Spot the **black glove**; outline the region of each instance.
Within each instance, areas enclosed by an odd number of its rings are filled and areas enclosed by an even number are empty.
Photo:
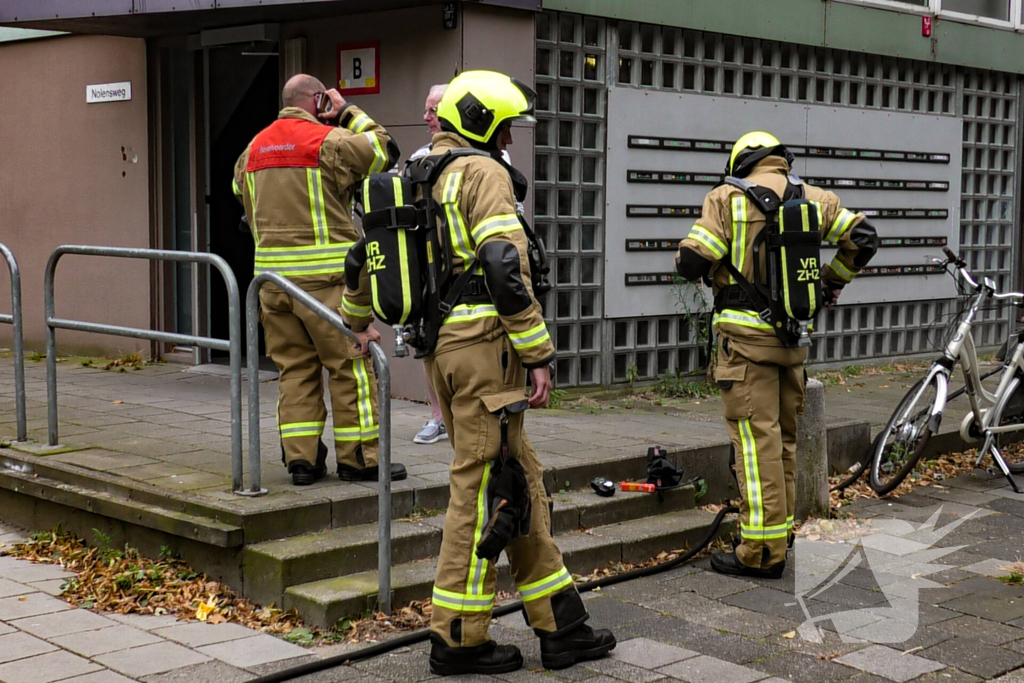
[[[488,486],[487,496],[490,503],[491,515],[481,539],[475,551],[478,558],[495,562],[511,539],[529,534],[531,523],[532,505],[525,471],[520,463],[513,457],[495,459],[491,467],[491,481]]]
[[[831,308],[837,305],[839,297],[843,288],[825,280],[822,280],[822,303],[825,308]]]

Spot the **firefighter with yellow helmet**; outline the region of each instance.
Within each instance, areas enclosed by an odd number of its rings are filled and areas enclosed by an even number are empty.
[[[678,247],[676,269],[684,279],[712,281],[715,306],[713,324],[718,336],[718,363],[714,377],[721,391],[725,420],[730,436],[740,500],[740,537],[732,552],[713,555],[711,565],[719,573],[774,578],[781,578],[794,520],[797,415],[803,408],[808,335],[815,313],[823,306],[835,305],[842,290],[878,251],[878,235],[863,215],[843,208],[836,194],[807,184],[791,173],[794,157],[772,134],[760,131],[744,134],[735,144],[726,166],[726,181],[707,195],[700,218]],[[820,267],[819,251],[822,241],[839,247],[830,263]]]
[[[616,643],[609,630],[594,631],[585,624],[589,616],[552,538],[542,467],[523,429],[524,409],[546,405],[552,385],[549,366],[555,351],[533,290],[527,234],[516,211],[516,197],[525,193],[525,178],[501,160],[501,152],[512,142],[511,121],[532,119],[536,93],[511,77],[491,71],[469,71],[455,77],[437,108],[442,131],[434,136],[430,158],[473,147],[489,154],[457,157],[445,166],[433,188],[433,197],[443,214],[441,242],[451,252],[454,276],[472,271],[439,331],[435,349],[427,358],[427,371],[437,395],[455,454],[450,469],[450,496],[433,593],[430,669],[437,675],[472,673],[493,674],[521,668],[524,658],[514,645],[498,645],[487,637],[496,590],[496,561],[503,548],[507,553],[513,578],[523,599],[526,620],[540,638],[543,666],[553,669],[604,656]],[[527,374],[533,391],[526,393]]]

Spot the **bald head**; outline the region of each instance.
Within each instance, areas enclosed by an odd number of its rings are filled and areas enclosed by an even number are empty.
[[[427,124],[432,135],[441,132],[440,124],[437,118],[437,107],[441,100],[447,88],[447,84],[439,84],[431,87],[425,102],[425,109],[423,119]]]
[[[326,88],[320,80],[307,74],[297,74],[287,81],[282,92],[282,100],[285,107],[297,107],[305,110],[312,115],[316,116],[316,108],[314,100],[314,94],[326,92]]]

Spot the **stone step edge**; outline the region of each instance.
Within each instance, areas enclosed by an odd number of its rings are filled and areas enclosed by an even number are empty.
[[[575,574],[586,574],[611,562],[631,562],[647,560],[663,551],[690,547],[704,537],[715,515],[701,510],[689,510],[629,522],[598,527],[586,533],[559,534],[555,537],[568,569]],[[283,602],[284,609],[296,608],[304,620],[317,626],[329,627],[341,619],[362,613],[376,605],[377,593],[377,571],[368,571],[342,578],[317,581],[290,587],[286,590]],[[436,557],[393,566],[392,574],[393,604],[397,606],[430,597],[436,566]],[[507,570],[507,561],[504,555],[498,565],[498,590],[515,590]],[[725,537],[734,530],[735,521],[728,517],[719,530],[718,537]],[[652,520],[657,522],[657,529],[652,529]]]
[[[378,561],[377,524],[339,528],[247,546],[243,550],[242,560],[246,594],[259,603],[280,602],[287,587],[313,581],[351,575],[375,569]],[[694,508],[694,491],[693,485],[655,494],[621,492],[610,498],[601,498],[591,491],[556,494],[552,529],[555,534],[577,531],[583,526],[592,527],[646,518]],[[399,564],[435,556],[439,552],[445,515],[441,514],[416,520],[395,520],[392,525],[392,562]]]
[[[21,471],[8,467],[0,467],[0,489],[69,507],[79,510],[221,548],[236,548],[242,544],[243,533],[241,528],[206,518],[151,505],[142,502],[101,493],[94,490],[69,484],[27,471]]]

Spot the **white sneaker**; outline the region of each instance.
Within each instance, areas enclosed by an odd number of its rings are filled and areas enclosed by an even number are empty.
[[[447,437],[447,434],[444,422],[439,420],[430,419],[416,435],[413,440],[415,444],[433,444]]]

